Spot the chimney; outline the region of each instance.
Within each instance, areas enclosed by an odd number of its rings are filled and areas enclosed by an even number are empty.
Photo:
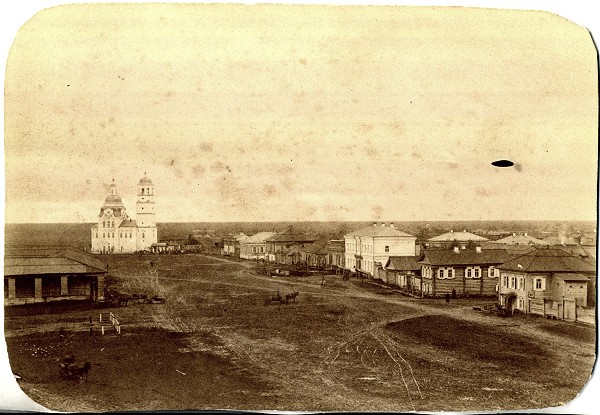
[[[516,237],[516,233],[513,232],[512,236],[515,237]]]
[[[395,229],[396,227],[395,228],[395,224],[396,223],[392,222],[390,223],[390,227]]]
[[[453,248],[453,252],[456,253],[460,253],[460,251],[459,246],[454,246]]]
[[[377,222],[373,222],[373,226],[377,226]]]
[[[451,228],[450,232],[453,233],[453,230]]]
[[[528,236],[527,232],[525,232],[524,235],[526,238]]]
[[[476,251],[477,253],[481,253],[482,251],[482,250],[481,246],[476,246]]]
[[[385,227],[385,223],[383,221],[381,224],[381,227]]]

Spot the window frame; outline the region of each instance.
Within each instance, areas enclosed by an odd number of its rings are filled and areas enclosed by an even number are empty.
[[[465,278],[468,279],[480,279],[482,275],[481,268],[480,266],[469,266],[465,268]]]
[[[533,290],[536,291],[545,291],[546,287],[545,281],[545,277],[539,276],[533,278]],[[540,286],[538,289],[538,281]]]
[[[455,276],[455,271],[453,267],[439,267],[437,271],[437,279],[454,279],[456,275]]]

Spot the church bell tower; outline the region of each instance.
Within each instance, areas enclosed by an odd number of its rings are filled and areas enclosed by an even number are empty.
[[[151,245],[157,242],[157,233],[155,213],[154,190],[153,182],[144,173],[144,177],[139,180],[138,185],[138,190],[136,206],[136,216],[137,232],[138,236],[137,241],[138,250],[150,250]]]

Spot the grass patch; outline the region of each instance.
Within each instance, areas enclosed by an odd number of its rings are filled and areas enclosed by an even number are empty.
[[[432,346],[457,357],[469,360],[473,359],[497,366],[534,368],[544,364],[545,359],[549,356],[546,350],[537,344],[526,340],[520,336],[509,336],[490,327],[465,321],[442,315],[428,315],[387,324],[387,329],[411,337],[418,342]]]

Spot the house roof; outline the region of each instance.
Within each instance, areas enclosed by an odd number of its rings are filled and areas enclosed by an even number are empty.
[[[592,273],[596,271],[596,267],[590,263],[583,260],[561,249],[551,248],[542,248],[532,251],[508,261],[498,266],[499,269],[526,272],[563,272],[570,273],[585,272]]]
[[[497,243],[513,245],[547,245],[547,242],[527,235],[513,235],[494,241]]]
[[[312,242],[316,239],[305,234],[294,230],[293,227],[287,227],[284,231],[274,234],[266,240],[269,242]]]
[[[588,281],[591,279],[590,278],[584,275],[576,273],[557,273],[559,274],[555,274],[555,277],[563,280],[564,281]]]
[[[574,238],[565,236],[551,236],[544,239],[544,241],[549,245],[578,245],[576,240]]]
[[[106,272],[106,268],[105,264],[87,253],[68,247],[57,247],[53,248],[43,247],[5,247],[4,268],[5,275],[31,275],[65,273],[102,273]]]
[[[328,252],[327,247],[328,241],[329,240],[325,239],[323,240],[319,240],[308,245],[300,249],[301,252],[318,255],[326,255]]]
[[[451,249],[428,249],[424,251],[423,258],[419,263],[436,266],[483,265],[488,265],[501,264],[507,261],[511,258],[507,251],[503,249],[482,249],[480,253],[470,249],[460,249],[458,253]]]
[[[248,237],[244,240],[239,242],[242,243],[263,243],[268,239],[277,234],[274,232],[260,232],[256,234]]]
[[[450,242],[455,241],[459,242],[478,241],[487,241],[488,239],[484,237],[465,231],[461,232],[454,232],[452,231],[447,233],[430,238],[429,241],[436,242]]]
[[[419,257],[415,256],[394,256],[389,258],[385,266],[385,268],[389,270],[404,271],[413,271],[420,270],[421,266],[419,263]]]
[[[301,250],[299,246],[294,246],[284,252],[286,256],[290,256],[294,255],[302,253],[301,252]]]
[[[344,240],[339,240],[335,239],[337,240],[329,240],[326,247],[328,251],[335,252],[344,252],[345,248],[345,244]]]
[[[181,241],[181,243],[185,245],[201,245],[201,244],[197,239],[193,238],[187,238]]]
[[[583,259],[590,258],[596,258],[596,250],[588,246],[584,247],[585,246],[576,246],[568,245],[566,246],[561,246],[557,249],[560,249],[575,256],[577,256]]]
[[[372,225],[357,230],[344,235],[344,238],[352,237],[356,236],[365,237],[397,237],[412,238],[416,239],[416,237],[407,233],[401,231],[391,226],[376,225]]]
[[[580,243],[582,245],[591,246],[595,246],[597,243],[597,236],[598,235],[589,233],[590,234],[585,234],[581,236]]]

